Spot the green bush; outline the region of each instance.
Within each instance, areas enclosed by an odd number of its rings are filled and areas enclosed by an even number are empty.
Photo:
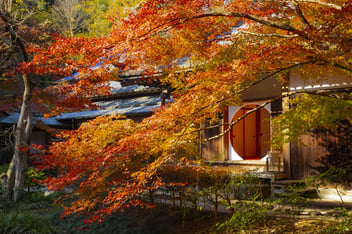
[[[29,213],[25,213],[11,212],[9,213],[3,214],[5,213],[0,214],[0,233],[29,233],[27,234],[36,233],[55,233],[57,232],[55,228],[51,225],[44,219],[33,215]]]
[[[9,164],[2,164],[4,165],[0,165],[0,174],[5,173],[6,173],[8,168]]]
[[[1,198],[0,205],[0,213],[12,211],[28,211],[41,209],[46,208],[52,205],[54,201],[54,197],[47,197],[42,194],[39,192],[24,192],[22,198],[17,202],[12,201],[5,198]]]
[[[335,208],[343,211],[335,218],[339,220],[338,221],[336,224],[330,226],[324,230],[324,233],[352,233],[352,216],[347,209],[343,207],[344,208]]]
[[[38,187],[42,186],[37,182],[40,180],[42,180],[46,178],[46,176],[44,172],[36,168],[29,167],[25,169],[25,185],[28,189],[29,192],[31,188],[36,187]]]
[[[148,234],[159,234],[167,233],[167,229],[166,231],[165,228],[154,225],[149,225],[146,223],[136,223],[135,219],[129,217],[122,213],[119,213],[108,216],[100,223],[96,223],[86,224],[82,221],[86,218],[83,214],[77,216],[75,215],[67,216],[61,219],[61,214],[63,210],[60,208],[51,213],[51,215],[47,216],[48,222],[57,227],[57,229],[63,230],[65,233],[76,234],[103,234],[108,233],[131,234],[141,234],[139,233]]]
[[[216,233],[233,233],[240,232],[244,230],[252,230],[253,228],[263,224],[265,217],[265,213],[268,209],[266,207],[261,205],[254,202],[240,202],[233,206],[235,210],[233,215],[228,219],[221,223],[216,224],[213,230]]]

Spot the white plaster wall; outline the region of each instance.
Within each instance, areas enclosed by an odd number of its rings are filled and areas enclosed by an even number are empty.
[[[242,107],[247,105],[252,104],[262,105],[265,102],[263,101],[259,101],[257,102],[248,102],[241,106],[229,106],[228,109],[228,117],[229,121],[231,121],[235,113]],[[229,151],[229,160],[243,160],[243,158],[236,153],[232,146],[230,136],[228,145],[229,147],[228,153]],[[271,112],[271,105],[270,103],[264,107],[270,114]],[[261,161],[266,161],[268,154],[261,159]]]

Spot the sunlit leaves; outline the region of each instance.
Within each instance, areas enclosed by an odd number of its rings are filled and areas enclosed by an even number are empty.
[[[313,95],[300,95],[290,101],[291,109],[285,113],[274,119],[274,124],[277,128],[272,141],[275,146],[281,147],[284,142],[298,141],[301,135],[307,134],[309,130],[320,128],[329,129],[333,131],[336,131],[341,121],[347,121],[351,122],[352,108],[352,101],[342,100],[335,98]],[[342,93],[339,95],[350,95]]]
[[[62,107],[70,103],[77,107],[89,101],[87,97],[106,94],[108,90],[105,85],[112,77],[107,64],[120,64],[113,74],[140,73],[146,83],[151,79],[157,79],[170,87],[174,96],[173,102],[157,110],[154,115],[137,124],[127,120],[102,117],[89,122],[74,132],[61,135],[66,141],[53,144],[50,149],[51,155],[43,159],[46,165],[60,168],[58,177],[49,180],[52,187],[61,188],[69,184],[79,183],[78,193],[81,197],[68,212],[80,212],[91,209],[101,203],[103,207],[93,214],[93,220],[99,220],[101,216],[133,204],[142,204],[137,196],[150,187],[159,187],[163,182],[154,177],[159,167],[166,163],[176,163],[180,160],[197,156],[198,124],[208,119],[215,122],[227,105],[242,105],[241,94],[253,84],[260,84],[262,77],[276,78],[283,83],[292,69],[306,80],[317,80],[327,72],[338,69],[345,77],[350,77],[352,52],[351,35],[351,0],[341,1],[297,1],[301,13],[293,6],[292,1],[204,0],[179,0],[171,1],[163,0],[142,2],[126,17],[120,20],[117,16],[111,33],[103,37],[93,38],[57,38],[56,42],[46,48],[31,48],[34,55],[33,62],[22,66],[22,71],[38,74],[51,73],[62,75],[80,72],[73,82],[62,82],[57,88],[58,96],[56,113],[69,109]],[[311,128],[322,126],[332,128],[338,120],[349,119],[351,102],[319,97],[303,96],[291,104],[296,106],[277,121],[279,132],[290,134],[290,140]],[[99,64],[99,69],[91,69]],[[279,135],[279,139],[284,139],[283,135]]]

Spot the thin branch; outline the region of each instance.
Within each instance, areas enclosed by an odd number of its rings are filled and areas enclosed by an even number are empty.
[[[222,12],[214,12],[210,13],[206,13],[190,17],[184,17],[176,18],[158,25],[150,29],[146,32],[138,36],[131,39],[130,38],[130,42],[140,38],[143,38],[149,34],[153,34],[159,31],[159,29],[166,27],[167,28],[161,31],[166,31],[178,25],[180,25],[192,20],[196,19],[212,17],[222,17],[245,18],[253,21],[273,28],[280,29],[285,31],[294,33],[295,35],[300,36],[305,39],[310,40],[310,37],[305,32],[298,29],[292,26],[286,24],[282,24],[267,19],[263,17],[250,14],[246,13],[236,12],[228,12],[230,13]],[[310,26],[309,22],[304,16],[298,4],[299,3],[313,3],[318,4],[338,10],[342,10],[341,6],[335,4],[322,2],[318,0],[289,0],[294,6],[297,13],[301,20],[305,25]]]
[[[335,9],[338,10],[342,10],[342,6],[333,3],[329,3],[317,0],[295,0],[296,2],[301,3],[309,3],[322,5],[322,6]],[[262,1],[269,2],[283,2],[285,3],[293,1],[291,0],[264,0]]]
[[[1,66],[5,65],[5,63],[7,63],[10,58],[14,55],[14,52],[13,51],[6,54],[6,58],[5,56],[2,60],[1,58],[0,65]],[[9,68],[8,67],[7,65],[5,69]]]
[[[232,122],[228,124],[228,128],[223,132],[219,134],[209,138],[203,139],[202,142],[207,142],[221,137],[225,135],[231,131],[233,126],[250,114],[258,110],[263,108],[270,103],[285,98],[299,94],[304,94],[317,95],[326,96],[339,99],[348,100],[352,100],[352,96],[347,95],[343,95],[344,97],[343,99],[342,97],[335,94],[331,94],[332,92],[335,93],[339,91],[335,89],[333,90],[326,90],[306,91],[308,90],[297,91],[285,93],[286,94],[271,99],[258,106],[257,107],[250,110],[243,115],[239,118]],[[340,91],[346,89],[339,89]]]
[[[272,34],[263,34],[251,32],[250,31],[238,30],[234,36],[234,34],[230,35],[222,36],[223,37],[218,37],[210,41],[211,42],[218,41],[227,40],[231,39],[232,40],[236,38],[241,34],[246,34],[261,37],[272,37],[285,38],[290,39],[295,38],[300,36],[298,34],[290,35]]]
[[[346,90],[346,88],[339,88],[341,89],[327,90],[307,91],[303,91],[301,92],[306,93],[312,95],[316,95],[328,97],[342,100],[351,101],[352,101],[352,96],[348,94],[344,94],[343,92],[351,92],[350,90]]]
[[[289,38],[294,38],[299,36],[298,34],[290,35],[273,34],[263,34],[257,33],[241,30],[237,32],[240,34],[246,34],[262,37],[272,37]]]
[[[271,99],[270,100],[265,102],[257,107],[252,109],[248,111],[243,115],[241,117],[230,123],[229,124],[228,128],[223,132],[219,134],[209,138],[203,139],[202,142],[207,142],[221,137],[225,135],[231,131],[232,127],[246,117],[250,114],[262,108],[268,104],[272,102],[284,98],[281,96],[279,97],[278,97]]]
[[[291,0],[291,2],[293,5],[295,9],[297,14],[302,22],[304,24],[308,27],[310,27],[310,25],[308,21],[303,14],[300,7],[299,6],[298,2],[296,1],[298,0]]]
[[[342,10],[342,6],[340,6],[336,4],[324,2],[317,0],[295,0],[296,2],[307,3],[314,3],[318,4],[331,8],[338,10]]]
[[[142,38],[152,33],[165,26],[172,27],[183,23],[185,21],[182,21],[188,19],[186,18],[176,18],[174,19],[173,19],[164,23],[158,25],[152,28],[143,34],[138,36],[131,39],[129,40],[131,41],[138,40],[136,39]]]
[[[10,20],[6,15],[2,14],[1,13],[0,17],[5,24],[7,30],[11,36],[11,41],[12,39],[13,43],[19,46],[21,51],[25,52],[24,54],[23,52],[23,60],[27,62],[29,59],[28,55],[25,51],[26,51],[26,46],[25,46],[23,41],[21,37],[19,36],[14,27],[15,27],[14,25],[10,23]]]
[[[276,70],[276,71],[269,74],[264,77],[263,78],[251,83],[240,90],[233,95],[235,95],[240,94],[244,92],[253,86],[259,84],[268,79],[284,71],[287,71],[292,69],[293,68],[304,65],[309,64],[314,64],[318,61],[316,60],[311,60],[313,61],[308,61],[304,62],[296,63],[290,66]]]
[[[352,68],[351,67],[347,67],[343,65],[337,63],[333,63],[332,66],[339,68],[343,70],[345,70],[349,72],[352,72]]]
[[[1,38],[0,36],[0,40],[4,42],[4,44],[10,47],[11,45],[11,40],[8,38],[6,38],[2,36]]]
[[[226,101],[230,98],[237,95],[241,94],[246,91],[250,88],[256,85],[261,83],[266,80],[282,72],[287,71],[291,69],[302,65],[309,64],[313,64],[317,62],[317,60],[311,60],[313,61],[309,61],[298,63],[296,63],[290,66],[283,68],[277,70],[269,74],[258,80],[247,85],[241,89],[235,92],[229,96],[223,98],[219,100],[214,103],[204,106],[203,106],[199,108],[193,112],[186,115],[179,118],[182,118],[189,117],[195,114],[197,114],[210,106],[220,104]]]
[[[206,13],[186,18],[187,17],[177,18],[173,19],[164,23],[158,25],[152,28],[143,34],[132,39],[130,40],[132,41],[137,39],[142,38],[149,34],[156,32],[161,28],[165,27],[163,26],[173,27],[196,19],[212,17],[220,17],[241,18],[245,18],[253,21],[270,27],[275,28],[294,33],[306,39],[309,39],[308,35],[302,31],[301,31],[296,28],[286,24],[281,24],[267,19],[263,17],[257,16],[250,14],[246,13],[234,12],[227,13],[223,12],[215,12],[211,13]]]

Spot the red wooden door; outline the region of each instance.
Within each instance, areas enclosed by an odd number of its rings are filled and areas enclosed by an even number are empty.
[[[270,129],[269,122],[265,119],[269,118],[269,113],[265,109],[261,109],[251,113],[235,125],[234,126],[231,132],[231,142],[234,149],[239,156],[246,160],[255,159],[259,159],[266,154],[269,149],[268,141],[270,138]],[[256,105],[247,105],[236,112],[231,121],[235,121],[242,116],[250,110],[256,107]]]

